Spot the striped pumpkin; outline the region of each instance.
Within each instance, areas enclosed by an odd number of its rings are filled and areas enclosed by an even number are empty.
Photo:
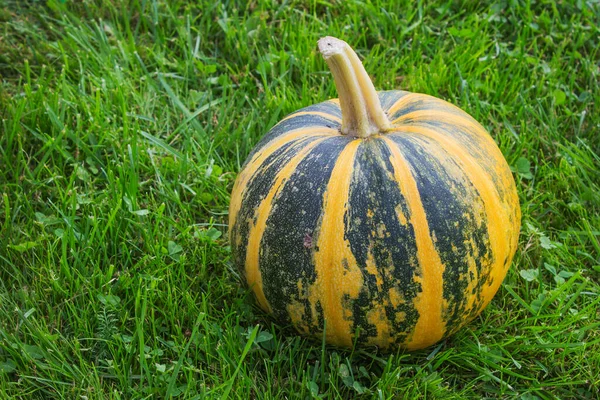
[[[299,332],[324,337],[328,343],[342,346],[375,345],[385,349],[417,349],[427,347],[449,335],[477,316],[490,302],[506,274],[515,253],[520,226],[520,211],[514,180],[502,154],[486,130],[465,112],[446,102],[430,96],[402,91],[376,92],[354,51],[342,41],[329,37],[321,40],[318,45],[333,73],[340,98],[298,110],[278,123],[260,142],[246,160],[233,189],[230,208],[230,239],[234,262],[242,270],[261,307],[282,322],[293,325]]]

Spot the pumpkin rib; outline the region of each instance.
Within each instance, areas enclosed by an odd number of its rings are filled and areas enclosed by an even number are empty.
[[[439,133],[439,137],[444,137],[453,141],[456,145],[460,147],[464,153],[470,154],[487,174],[494,184],[502,201],[506,203],[510,203],[514,197],[515,189],[511,173],[502,154],[492,139],[482,126],[477,123],[475,124],[459,126],[452,125],[445,121],[435,121],[423,120],[423,121],[404,123],[400,126],[396,127],[391,133],[397,133],[404,134],[408,133],[417,135],[424,130],[428,130]],[[512,207],[515,207],[514,202]]]
[[[259,152],[264,148],[269,146],[273,141],[290,134],[304,130],[310,130],[306,133],[315,133],[315,130],[327,135],[336,136],[339,134],[339,128],[340,124],[322,116],[316,115],[306,115],[298,117],[292,117],[280,122],[271,128],[267,134],[256,144],[248,156],[244,165],[248,162]]]
[[[291,114],[284,118],[279,122],[282,122],[288,120],[292,118],[304,116],[308,116],[313,115],[322,117],[338,124],[341,124],[342,121],[341,118],[331,114],[325,112],[317,111],[302,111],[302,110],[295,113]]]
[[[506,217],[510,217],[509,213],[513,208],[511,204],[503,204],[496,186],[475,160],[458,144],[452,139],[432,129],[424,128],[413,129],[413,132],[435,141],[439,146],[439,150],[446,153],[459,164],[459,166],[468,178],[475,186],[483,200],[493,259],[496,265],[489,266],[491,271],[498,271],[497,275],[489,277],[491,281],[484,288],[482,293],[483,301],[480,311],[487,306],[498,289],[508,270],[512,257],[510,257],[515,239],[518,235],[520,225],[514,221],[510,231],[502,230],[504,218],[498,214],[498,210],[504,210]],[[401,136],[401,133],[394,133],[393,136]]]
[[[391,121],[391,115],[389,112],[390,108],[394,106],[397,103],[403,98],[411,94],[411,92],[399,90],[383,90],[377,92],[381,106],[388,117]]]
[[[410,216],[407,200],[401,191],[395,178],[388,147],[381,141],[380,136],[376,136],[371,140],[362,142],[357,152],[352,170],[352,176],[346,218],[346,228],[344,235],[347,239],[357,264],[363,274],[363,285],[358,297],[349,306],[352,311],[354,332],[358,332],[357,343],[377,346],[383,348],[404,343],[412,332],[419,318],[419,314],[412,305],[414,299],[421,291],[420,284],[413,279],[420,269],[417,259],[417,246],[412,225],[408,223]]]
[[[357,266],[347,238],[340,233],[346,230],[345,215],[348,208],[348,198],[352,174],[348,172],[348,166],[353,165],[355,156],[360,144],[359,140],[352,140],[337,158],[326,189],[323,195],[323,201],[322,218],[318,227],[317,242],[313,256],[316,275],[316,281],[314,285],[309,291],[309,300],[314,310],[319,301],[323,310],[323,317],[326,322],[325,335],[332,342],[340,345],[351,346],[353,330],[350,316],[346,315],[345,298],[353,299],[357,297],[362,286],[362,273]]]
[[[421,97],[422,95],[418,93],[410,93],[400,98],[391,105],[386,111],[392,123],[396,123],[397,116],[396,118],[395,114],[399,111],[403,111],[408,105],[411,105]]]
[[[445,110],[436,109],[435,114],[436,120],[432,120],[432,109],[424,109],[408,112],[393,120],[396,130],[399,125],[414,123],[435,121],[437,123],[442,123],[456,127],[456,126],[460,126],[470,130],[479,138],[484,139],[489,142],[494,140],[481,128],[480,124],[467,114],[463,112],[461,113]]]
[[[455,160],[434,141],[421,135],[406,134],[389,137],[400,146],[418,181],[419,191],[425,194],[424,208],[427,215],[432,237],[436,238],[434,244],[446,267],[443,274],[443,307],[442,316],[446,326],[446,334],[458,326],[476,310],[480,307],[483,302],[481,294],[483,286],[489,277],[492,257],[483,202],[477,188],[470,180]]]
[[[407,201],[411,217],[410,223],[413,227],[417,245],[417,259],[422,270],[420,276],[415,276],[415,281],[421,284],[422,290],[421,294],[414,299],[414,307],[419,313],[419,318],[407,346],[408,350],[413,350],[426,347],[440,340],[443,336],[445,329],[442,319],[443,289],[442,275],[445,268],[434,245],[428,225],[427,218],[411,167],[396,144],[385,136],[381,139],[386,143],[391,154],[390,161],[394,168],[394,174],[399,186]]]
[[[410,94],[401,98],[387,111],[393,124],[397,124],[401,118],[410,113],[428,111],[430,116],[433,111],[436,114],[441,111],[460,116],[468,115],[458,107],[450,103],[443,101],[432,96],[420,93],[410,93]]]
[[[319,301],[309,302],[310,295],[314,294],[316,278],[313,255],[313,250],[317,248],[318,234],[323,212],[324,195],[330,183],[333,170],[341,153],[352,139],[339,136],[334,138],[329,138],[316,146],[299,164],[273,202],[270,214],[267,218],[266,227],[260,243],[260,270],[265,283],[263,289],[276,317],[283,321],[290,322],[301,332],[311,332],[322,331],[323,323],[323,310]]]
[[[427,109],[408,112],[394,120],[395,127],[390,132],[407,131],[418,132],[418,129],[425,128],[444,130],[446,133],[454,138],[464,147],[463,151],[472,152],[475,148],[485,161],[494,163],[491,167],[497,167],[499,162],[505,164],[505,160],[494,141],[484,128],[479,123],[466,113],[462,112],[450,112],[442,110],[432,110]],[[432,112],[435,112],[436,119],[432,119]],[[491,160],[487,157],[492,156]]]
[[[310,151],[320,143],[328,139],[327,137],[314,140],[309,143],[297,153],[294,157],[289,160],[277,174],[273,183],[268,193],[262,200],[255,211],[253,220],[255,221],[251,226],[248,235],[247,249],[245,264],[246,277],[249,285],[253,290],[261,306],[266,310],[273,312],[264,294],[262,278],[259,268],[259,254],[260,244],[272,206],[273,200],[293,173],[298,165]]]
[[[266,144],[252,155],[250,159],[245,164],[237,178],[230,199],[229,215],[230,217],[229,226],[234,228],[247,188],[250,186],[252,178],[269,166],[264,164],[267,159],[289,142],[301,143],[309,138],[321,138],[334,137],[333,132],[338,132],[324,127],[312,127],[295,130],[281,135]],[[230,241],[231,237],[232,229],[230,229]]]
[[[330,99],[325,101],[302,108],[291,113],[287,115],[284,119],[288,119],[296,115],[301,112],[320,112],[331,116],[340,119],[342,115],[338,99]],[[275,127],[279,126],[283,120],[276,123]]]

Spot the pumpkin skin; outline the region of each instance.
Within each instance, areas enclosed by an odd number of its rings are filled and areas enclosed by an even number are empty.
[[[261,307],[284,324],[291,324],[301,333],[325,337],[328,343],[341,346],[374,345],[384,349],[406,348],[410,350],[424,348],[455,332],[479,314],[491,300],[504,278],[516,250],[520,224],[520,211],[515,184],[510,170],[499,149],[484,128],[465,112],[446,102],[430,96],[402,91],[377,92],[382,107],[394,125],[394,131],[363,138],[351,137],[339,134],[341,113],[337,99],[304,108],[282,120],[260,142],[247,159],[233,189],[230,208],[230,240],[234,262],[243,272]]]

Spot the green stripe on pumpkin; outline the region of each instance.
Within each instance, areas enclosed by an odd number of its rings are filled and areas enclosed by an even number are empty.
[[[417,257],[417,245],[412,224],[408,222],[412,217],[407,200],[401,191],[395,178],[393,165],[390,161],[391,154],[385,143],[376,136],[369,140],[361,141],[354,163],[349,169],[352,174],[344,234],[347,238],[357,265],[363,275],[363,284],[358,296],[351,306],[353,321],[353,331],[359,332],[358,342],[385,348],[405,343],[410,337],[420,316],[413,304],[414,298],[422,292],[421,284],[414,277],[422,273]]]

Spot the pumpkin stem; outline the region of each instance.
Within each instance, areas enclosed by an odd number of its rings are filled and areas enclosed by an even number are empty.
[[[365,138],[373,134],[388,131],[391,127],[391,123],[382,108],[377,94],[370,78],[357,55],[347,43],[339,39],[328,36],[318,40],[318,47],[335,79],[335,83],[339,98],[342,115],[342,134]]]

